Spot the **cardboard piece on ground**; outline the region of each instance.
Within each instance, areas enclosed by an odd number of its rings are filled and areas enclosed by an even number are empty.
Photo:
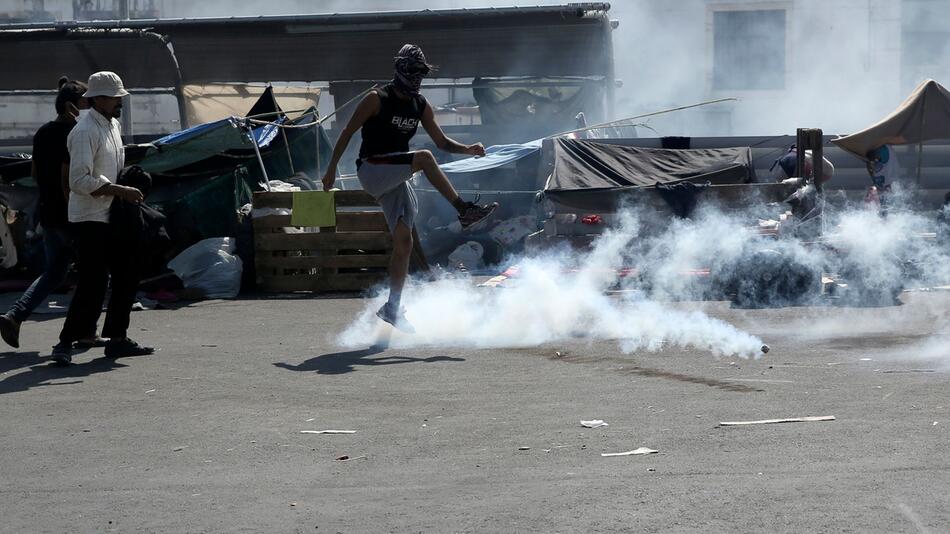
[[[297,191],[293,193],[291,219],[291,225],[306,227],[327,227],[336,226],[336,218],[334,193],[322,191]]]
[[[601,420],[593,420],[585,421],[583,420],[579,422],[583,427],[590,428],[594,428],[610,426],[605,421]]]
[[[657,450],[650,449],[646,447],[641,447],[634,450],[617,453],[602,453],[601,456],[604,457],[613,457],[635,455],[642,455],[647,454],[658,453]]]
[[[720,422],[719,426],[736,426],[762,424],[787,423],[800,422],[807,422],[830,421],[835,420],[835,416],[807,416],[806,417],[779,419],[774,419],[751,421],[725,422]]]

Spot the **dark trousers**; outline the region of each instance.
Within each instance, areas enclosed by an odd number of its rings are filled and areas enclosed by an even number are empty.
[[[112,289],[102,333],[102,337],[118,339],[126,337],[138,282],[137,260],[135,256],[135,247],[116,242],[108,224],[99,222],[82,222],[72,224],[79,277],[74,297],[70,304],[66,320],[60,336],[60,342],[73,342],[88,336],[90,332],[95,332],[110,277]]]
[[[51,292],[63,284],[67,275],[69,264],[73,257],[73,253],[70,242],[70,235],[68,227],[43,227],[43,237],[45,257],[45,270],[11,307],[8,313],[18,322],[22,322],[33,312],[35,308],[45,300]]]

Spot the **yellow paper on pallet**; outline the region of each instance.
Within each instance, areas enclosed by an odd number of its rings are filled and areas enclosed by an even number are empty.
[[[307,227],[323,227],[336,226],[336,218],[334,192],[316,191],[294,191],[293,195],[291,219],[291,225]]]

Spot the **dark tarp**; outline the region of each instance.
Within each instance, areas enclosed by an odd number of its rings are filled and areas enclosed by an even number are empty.
[[[614,210],[620,197],[627,193],[659,184],[669,184],[683,181],[708,182],[715,184],[748,183],[755,181],[751,149],[747,147],[710,149],[656,149],[625,146],[564,138],[553,139],[554,159],[554,170],[545,187],[545,195],[559,203],[581,209],[608,211]]]
[[[604,89],[600,82],[572,78],[537,78],[525,79],[526,87],[510,87],[511,79],[500,80],[496,78],[476,78],[473,82],[473,95],[478,105],[482,124],[515,126],[528,138],[539,137],[576,129],[576,114],[583,112],[598,122],[603,116]],[[538,82],[544,84],[533,88],[528,85]],[[565,85],[556,85],[560,81]]]
[[[175,87],[178,81],[167,50],[162,42],[143,34],[137,37],[122,28],[152,32],[167,38],[172,44],[184,84],[213,82],[379,80],[391,77],[393,54],[406,42],[417,43],[426,50],[429,61],[439,66],[438,77],[451,79],[492,76],[613,76],[611,28],[606,3],[514,8],[496,8],[207,19],[68,22],[12,26],[0,30],[0,55],[15,62],[15,73],[0,78],[0,89],[45,89],[53,86],[62,73],[81,79],[101,67],[116,71],[130,88]],[[115,36],[88,33],[112,28]],[[125,38],[149,41],[140,43],[121,41]]]
[[[5,67],[6,73],[0,79],[0,90],[26,90],[55,89],[58,78],[64,76],[85,81],[91,73],[102,70],[117,71],[127,88],[169,88],[178,85],[178,70],[170,50],[159,35],[145,31],[120,31],[68,30],[50,29],[19,31],[0,30],[0,53],[11,63]]]

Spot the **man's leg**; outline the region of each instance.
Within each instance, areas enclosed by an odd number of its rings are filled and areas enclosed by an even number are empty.
[[[45,270],[12,306],[8,312],[0,317],[0,334],[5,342],[16,349],[19,345],[19,333],[20,325],[49,294],[63,283],[66,277],[71,254],[69,246],[68,235],[66,229],[52,228],[44,230]]]
[[[421,150],[414,152],[411,166],[414,173],[422,171],[432,186],[445,198],[454,206],[458,207],[461,202],[460,196],[450,182],[448,178],[439,166],[433,154],[427,150]]]
[[[106,261],[104,241],[102,237],[108,230],[107,223],[84,222],[72,225],[79,276],[76,287],[58,343],[53,347],[52,358],[56,363],[67,364],[71,362],[72,346],[73,342],[95,331],[108,283],[108,267]]]
[[[140,345],[128,338],[127,333],[130,320],[131,308],[134,302],[139,280],[137,246],[133,243],[125,245],[114,243],[110,246],[109,267],[112,283],[112,289],[102,333],[104,337],[109,338],[105,351],[105,355],[111,358],[115,357],[138,356],[152,354],[154,349]]]
[[[390,292],[388,301],[377,311],[377,316],[402,331],[408,333],[414,333],[415,331],[411,324],[407,321],[401,308],[401,295],[406,280],[413,243],[411,227],[402,219],[400,219],[392,233],[394,245],[389,268],[390,282]]]
[[[107,252],[103,237],[109,231],[106,223],[87,222],[74,224],[75,231],[77,266],[79,275],[77,284],[60,337],[61,343],[70,343],[88,335],[96,330],[96,324],[99,318],[108,282]]]
[[[389,266],[390,286],[389,304],[398,310],[400,305],[402,292],[406,281],[413,242],[411,230],[401,218],[392,234],[393,238],[393,250]]]
[[[413,172],[422,171],[428,180],[444,198],[446,198],[459,213],[459,219],[464,229],[487,219],[499,204],[493,203],[480,206],[472,202],[464,202],[439,166],[432,153],[426,149],[414,153],[412,164]]]

